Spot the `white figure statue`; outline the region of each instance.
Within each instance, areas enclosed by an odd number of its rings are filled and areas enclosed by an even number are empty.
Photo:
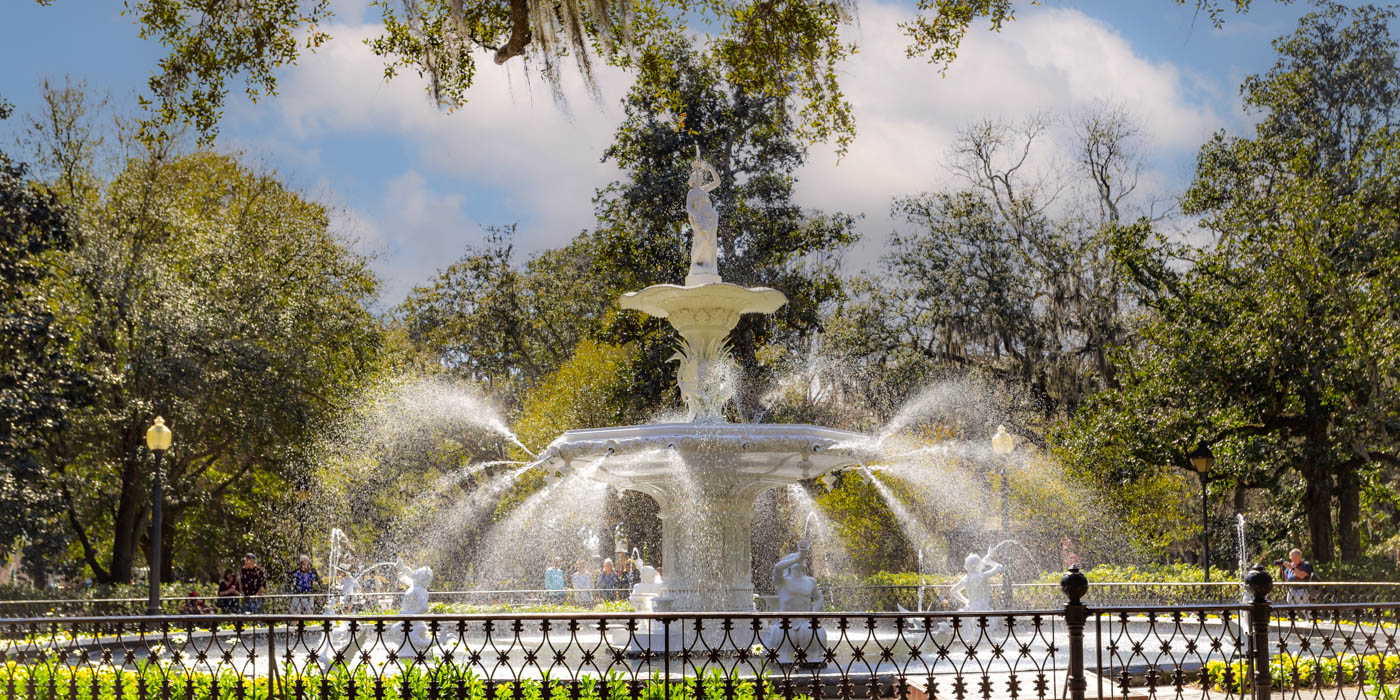
[[[949,594],[963,602],[963,610],[972,611],[992,611],[990,578],[1004,571],[1004,566],[990,559],[991,550],[985,555],[969,554],[965,560],[965,574],[949,589]]]
[[[689,189],[686,199],[686,208],[688,220],[692,235],[691,264],[686,284],[691,284],[692,276],[697,283],[719,281],[717,263],[717,232],[719,224],[719,216],[709,195],[720,183],[718,173],[710,164],[700,158],[698,144],[688,180]]]
[[[431,583],[434,575],[432,569],[426,566],[415,569],[409,567],[401,560],[397,560],[397,564],[399,582],[406,587],[401,603],[400,615],[419,615],[427,613],[429,608],[428,587]],[[412,622],[407,635],[401,642],[397,656],[401,658],[411,658],[421,652],[426,652],[432,649],[433,636],[429,633],[426,623],[420,620]],[[402,634],[402,622],[393,628],[397,633]]]
[[[772,582],[777,595],[779,612],[811,612],[819,610],[823,602],[823,596],[814,577],[808,575],[807,568],[810,562],[810,543],[804,540],[798,543],[797,551],[782,558],[773,567]],[[824,630],[810,619],[789,618],[789,629],[785,630],[775,620],[765,632],[763,639],[764,646],[777,651],[778,663],[791,664],[797,662],[797,649],[806,652],[801,662],[805,665],[821,665],[826,641]]]
[[[662,579],[654,566],[639,564],[640,582],[635,585],[629,599],[636,611],[647,613],[654,612],[653,599],[664,594],[664,589]]]

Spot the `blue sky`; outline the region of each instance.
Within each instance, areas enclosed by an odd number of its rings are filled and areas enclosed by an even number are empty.
[[[379,61],[359,41],[376,31],[375,16],[353,0],[338,0],[330,44],[282,76],[281,96],[252,105],[235,99],[223,123],[219,148],[243,150],[336,211],[336,226],[369,256],[385,282],[382,304],[391,305],[482,238],[482,225],[519,223],[519,247],[528,251],[561,244],[592,223],[591,193],[617,175],[613,166],[598,161],[618,119],[628,76],[611,70],[602,73],[603,102],[593,102],[572,77],[566,82],[567,108],[561,109],[517,61],[505,70],[483,61],[470,105],[451,115],[430,107],[415,76],[384,84]],[[852,271],[871,265],[896,222],[889,217],[889,198],[950,185],[945,155],[956,129],[981,115],[1017,119],[1030,112],[1069,113],[1104,103],[1121,104],[1139,119],[1148,138],[1143,198],[1166,202],[1188,180],[1195,147],[1214,129],[1245,130],[1249,119],[1239,110],[1238,84],[1244,76],[1272,65],[1271,39],[1289,32],[1309,6],[1258,1],[1247,16],[1229,15],[1223,31],[1170,0],[1048,0],[1038,7],[1022,7],[1018,21],[998,34],[975,30],[946,78],[920,60],[906,60],[896,26],[913,4],[860,1],[860,24],[850,31],[863,50],[844,70],[859,132],[849,155],[838,163],[830,148],[818,145],[801,173],[798,193],[803,206],[860,213],[864,244],[846,259]],[[22,113],[36,106],[39,79],[72,76],[130,105],[162,51],[156,43],[144,42],[114,0],[58,0],[49,8],[27,0],[8,0],[0,16],[0,92]],[[1043,156],[1046,166],[1067,156],[1052,143]],[[18,120],[11,119],[0,136],[12,145]]]

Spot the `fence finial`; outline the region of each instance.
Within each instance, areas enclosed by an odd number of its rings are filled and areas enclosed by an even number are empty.
[[[1079,571],[1078,566],[1071,566],[1060,581],[1060,587],[1062,591],[1069,599],[1069,603],[1075,605],[1080,604],[1083,597],[1088,591],[1089,584],[1085,575]]]
[[[1273,585],[1273,580],[1262,564],[1256,563],[1244,578],[1244,583],[1254,596],[1253,602],[1257,603],[1267,601],[1267,595],[1271,592]]]

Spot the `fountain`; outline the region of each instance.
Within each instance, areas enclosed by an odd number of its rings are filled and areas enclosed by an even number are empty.
[[[657,502],[662,522],[662,568],[666,573],[662,596],[678,611],[744,611],[754,609],[750,543],[751,517],[756,497],[770,487],[794,484],[866,461],[854,446],[869,443],[864,435],[810,425],[778,424],[737,424],[726,422],[725,410],[734,392],[733,363],[726,340],[744,313],[773,313],[787,301],[781,292],[768,288],[748,288],[721,281],[717,266],[715,243],[718,219],[708,193],[719,183],[715,171],[696,154],[686,204],[693,239],[690,271],[684,285],[660,284],[621,296],[621,306],[667,320],[681,336],[677,353],[679,390],[690,421],[566,431],[539,456],[547,478],[561,478],[586,465],[588,478],[650,495]]]

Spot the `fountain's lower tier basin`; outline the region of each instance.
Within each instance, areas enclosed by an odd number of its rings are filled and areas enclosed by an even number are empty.
[[[539,460],[548,478],[588,478],[644,493],[656,500],[662,522],[662,568],[665,588],[677,611],[740,611],[753,609],[751,530],[755,498],[768,488],[786,486],[869,460],[867,435],[809,425],[668,423],[569,431],[553,442]]]
[[[815,478],[833,470],[862,463],[875,455],[869,450],[872,440],[863,434],[803,424],[663,423],[568,431],[550,445],[540,459],[549,473],[563,475],[574,469],[596,470],[588,477],[626,487],[649,481],[673,481],[679,476],[751,482],[755,484],[780,485]]]

